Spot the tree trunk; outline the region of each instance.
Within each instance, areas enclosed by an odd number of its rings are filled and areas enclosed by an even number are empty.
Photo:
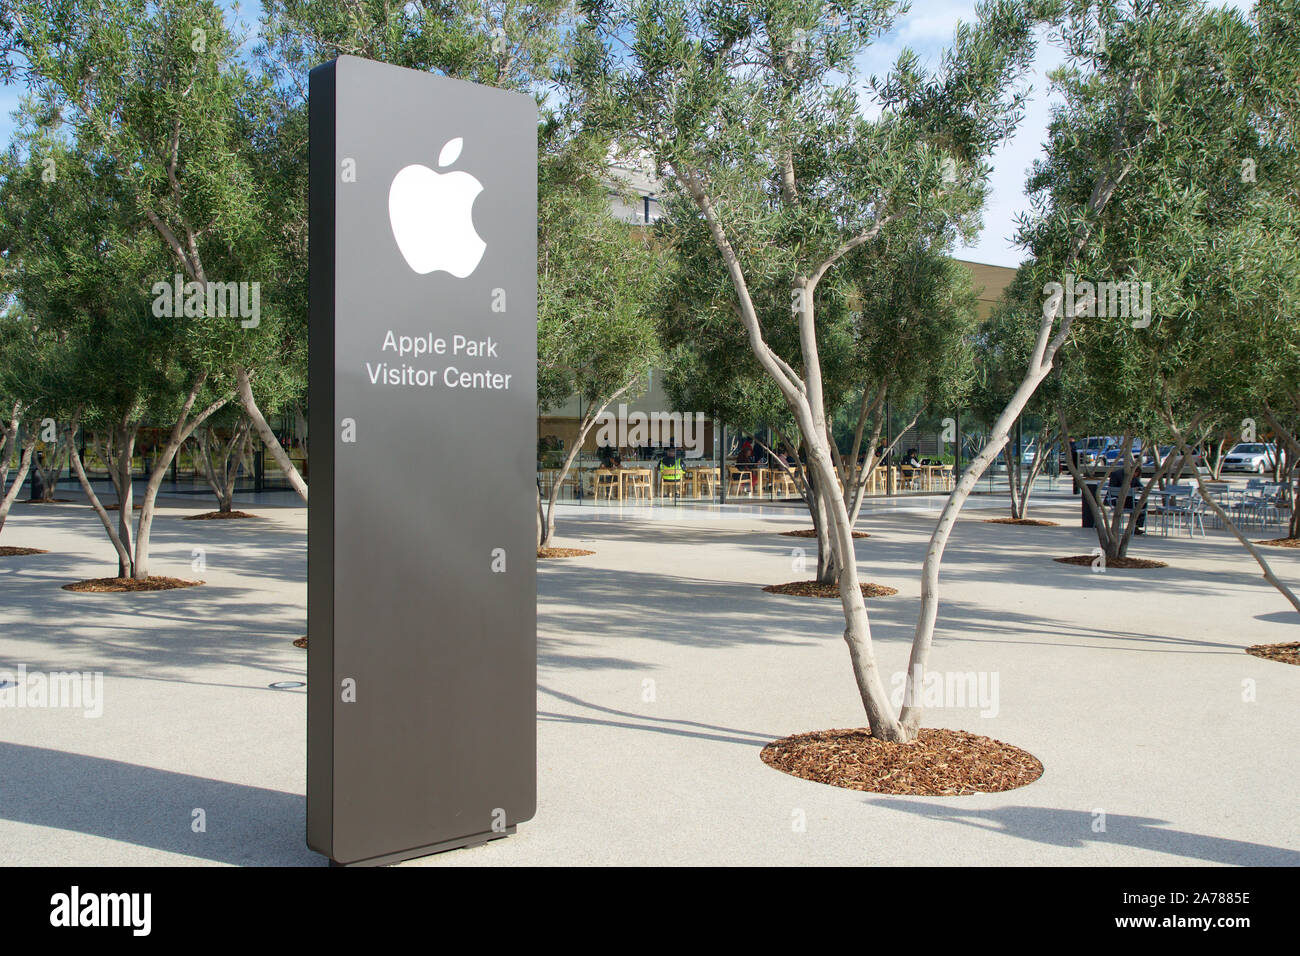
[[[1002,456],[1006,464],[1011,518],[1016,519],[1024,518],[1020,506],[1020,480],[1019,455],[1014,452],[1009,441],[1002,451]]]
[[[854,485],[850,507],[850,513],[855,529],[857,525],[866,495],[866,489],[875,472],[891,449],[887,449],[882,453],[879,448],[880,437],[885,423],[884,416],[878,415],[873,425],[873,429],[861,468]]]
[[[212,460],[213,445],[215,434],[211,424],[196,430],[200,467],[205,479],[217,500],[219,513],[230,513],[233,508],[233,499],[240,471],[240,467],[246,458],[245,447],[250,440],[252,424],[248,416],[241,416],[232,430],[231,436],[224,442],[216,439],[215,446],[220,468]]]
[[[829,519],[823,497],[818,493],[816,479],[810,475],[809,484],[811,495],[810,510],[817,542],[817,559],[816,580],[818,584],[831,585],[838,581],[838,573]]]
[[[1290,475],[1285,482],[1290,486],[1291,506],[1291,516],[1288,526],[1288,537],[1294,539],[1300,537],[1300,442],[1292,431],[1284,426],[1268,404],[1264,408],[1265,417],[1282,447],[1279,451],[1284,449]]]
[[[1283,582],[1277,577],[1262,554],[1247,537],[1243,535],[1231,518],[1207,491],[1199,469],[1195,473],[1196,481],[1201,497],[1205,500],[1206,504],[1246,549],[1259,565],[1266,580],[1288,600],[1296,611],[1300,613],[1300,598]],[[1172,409],[1167,409],[1166,422],[1170,427],[1179,446],[1186,456],[1191,456],[1191,451],[1181,432],[1173,422]]]
[[[52,451],[46,458],[34,454],[32,468],[39,476],[43,489],[42,501],[48,502],[55,499],[57,482],[63,470],[63,461],[65,454],[65,444],[60,438],[56,437]]]
[[[294,401],[293,408],[295,418],[296,432],[303,455],[305,461],[309,460],[308,433],[308,420],[304,412],[300,403]]]
[[[759,441],[760,446],[768,455],[769,461],[775,463],[789,474],[799,490],[801,497],[809,511],[817,544],[817,561],[815,579],[818,584],[831,585],[837,583],[838,577],[824,504],[816,490],[816,479],[810,470],[799,466],[797,462],[793,467],[785,465],[783,459],[771,448]],[[782,444],[790,445],[778,432]],[[796,460],[798,450],[803,447],[802,439],[796,451]]]
[[[1218,441],[1215,447],[1214,461],[1211,467],[1211,476],[1216,481],[1220,480],[1223,464],[1225,439],[1221,437]]]
[[[74,416],[67,433],[68,443],[71,450],[70,463],[87,499],[99,518],[118,556],[119,566],[118,577],[130,577],[131,556],[129,549],[122,539],[118,528],[114,528],[114,522],[96,494],[86,474],[75,440],[79,422],[80,413]],[[116,463],[109,463],[110,473],[116,468]]]
[[[11,442],[16,441],[18,424],[21,406],[15,403],[10,420],[0,431],[0,487],[7,487],[8,473],[11,467],[13,455]]]
[[[537,547],[540,549],[543,545],[543,537],[544,519],[540,483],[536,488],[537,533]]]
[[[1293,540],[1300,538],[1300,470],[1297,470],[1296,479],[1292,484],[1291,495],[1291,515],[1288,532],[1288,537]]]
[[[921,579],[921,604],[908,666],[903,705],[900,718],[906,740],[914,739],[919,732],[924,671],[937,620],[939,571],[944,550],[961,509],[981,476],[1008,439],[1011,425],[1028,401],[1043,376],[1029,375],[995,424],[985,445],[963,472],[946,502],[931,538],[923,564]]]
[[[1048,457],[1047,449],[1052,445],[1056,444],[1057,438],[1045,427],[1040,429],[1034,439],[1035,443],[1035,454],[1032,460],[1028,474],[1024,476],[1020,490],[1020,497],[1016,517],[1023,520],[1028,517],[1028,504],[1037,480],[1040,476]]]
[[[0,501],[0,531],[2,531],[13,503],[17,499],[32,464],[37,435],[33,431],[21,445],[18,469],[13,480],[7,487],[0,480],[0,490],[3,490],[3,497]],[[7,445],[3,454],[8,455],[14,446]],[[4,463],[4,472],[8,472],[8,458]]]
[[[1097,479],[1094,493],[1081,469],[1067,455],[1067,467],[1091,514],[1100,552],[1108,561],[1126,556],[1129,541],[1136,524],[1138,505],[1131,511],[1127,532],[1120,530],[1124,510],[1123,505],[1129,494],[1133,472],[1126,471],[1116,505],[1109,507],[1104,504],[1103,488],[1107,488],[1115,466],[1108,467]],[[1069,428],[1062,407],[1057,407],[1062,447],[1068,447],[1070,436]],[[1123,448],[1131,447],[1132,432],[1125,432]],[[1142,505],[1147,499],[1151,486],[1149,483],[1141,498]],[[1152,484],[1163,471],[1163,467],[1153,478]]]
[[[883,740],[897,742],[905,740],[903,729],[892,713],[873,651],[870,624],[858,576],[851,522],[842,497],[834,480],[835,474],[826,449],[815,444],[810,450],[809,463],[817,475],[820,491],[829,525],[832,554],[836,561],[841,604],[845,620],[844,639],[849,649],[852,667],[872,735]]]
[[[158,492],[174,457],[193,431],[230,400],[233,395],[219,399],[191,419],[190,414],[194,403],[206,380],[206,375],[201,375],[192,387],[180,415],[174,423],[167,442],[156,458],[146,485],[135,541],[132,577],[137,580],[149,579],[151,532]]]
[[[117,441],[118,449],[117,472],[118,501],[119,505],[117,539],[124,550],[119,550],[119,577],[132,577],[134,571],[131,521],[133,514],[133,495],[132,462],[138,427],[124,421],[119,427]]]
[[[588,410],[581,423],[579,433],[563,463],[550,494],[538,547],[550,547],[555,531],[555,509],[559,491],[573,463],[580,451],[592,426],[611,404],[627,391],[641,377],[638,375],[613,393],[597,408],[593,405]]]
[[[251,386],[251,378],[249,372],[241,366],[235,366],[237,393],[241,404],[252,421],[265,448],[270,452],[285,475],[293,489],[305,503],[308,499],[308,486],[267,422],[256,402]]]
[[[815,476],[815,484],[829,514],[834,549],[839,558],[839,591],[845,621],[844,638],[848,646],[856,682],[873,736],[889,741],[902,740],[903,731],[890,706],[873,653],[869,620],[858,580],[850,520],[843,496],[839,494],[828,442],[813,302],[817,282],[840,257],[876,236],[891,217],[887,214],[877,219],[873,226],[842,245],[810,275],[796,278],[791,301],[796,304],[804,373],[802,377],[767,344],[741,265],[697,172],[687,169],[674,170],[705,219],[736,293],[739,316],[756,359],[782,392],[808,447],[808,466]]]
[[[983,473],[1005,444],[1014,421],[1021,414],[1040,384],[1052,370],[1056,353],[1068,335],[1074,316],[1061,312],[1059,301],[1046,308],[1029,366],[1020,385],[991,428],[984,446],[967,467],[948,498],[937,522],[922,567],[920,609],[914,635],[905,682],[904,700],[899,719],[905,739],[914,739],[919,732],[925,671],[937,621],[939,573],[944,551],[961,509]],[[1071,263],[1084,243],[1079,240],[1066,264]],[[1063,315],[1057,334],[1051,334],[1058,315]]]

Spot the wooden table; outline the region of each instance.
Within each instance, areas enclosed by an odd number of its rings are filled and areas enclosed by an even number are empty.
[[[908,490],[917,491],[934,491],[940,482],[946,485],[948,476],[951,472],[950,466],[942,465],[920,465],[916,466],[892,466],[898,468],[896,488],[901,490],[904,477],[904,471],[910,473],[911,485]]]
[[[720,478],[720,468],[715,466],[684,467],[684,484],[689,485],[691,497],[700,497],[700,487],[701,483],[715,487]],[[713,493],[710,488],[709,494]]]
[[[594,480],[593,493],[598,501],[601,487],[600,476],[617,476],[616,488],[617,498],[621,503],[625,499],[627,482],[629,477],[643,475],[649,478],[652,499],[654,495],[654,469],[643,467],[631,467],[629,468],[598,468],[593,470]]]

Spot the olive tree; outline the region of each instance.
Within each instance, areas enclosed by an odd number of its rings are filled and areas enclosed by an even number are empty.
[[[280,212],[254,152],[265,139],[265,81],[252,75],[240,50],[243,38],[232,28],[222,7],[211,0],[176,0],[162,5],[139,0],[13,0],[0,24],[0,65],[8,77],[22,80],[62,127],[74,131],[80,150],[110,163],[119,174],[125,202],[142,218],[169,261],[156,270],[159,281],[181,276],[178,284],[193,285],[206,301],[228,302],[226,282],[240,284],[239,306],[243,337],[231,351],[231,370],[240,402],[297,493],[306,498],[306,487],[257,404],[252,383],[260,370],[303,359],[305,315],[287,316],[284,298],[260,301],[261,283],[278,292],[281,248],[274,225]]]
[[[0,312],[0,532],[33,465],[36,445],[41,432],[40,419],[33,419],[42,406],[44,384],[41,380],[41,364],[49,358],[49,336],[25,314],[18,303],[11,301]],[[8,257],[0,254],[0,269],[9,267]],[[16,472],[10,474],[16,464]]]
[[[1228,149],[1241,127],[1241,115],[1252,106],[1222,64],[1251,58],[1258,50],[1253,33],[1222,28],[1236,13],[1209,10],[1197,0],[1164,3],[1068,2],[1035,4],[1040,15],[1048,18],[1067,55],[1067,64],[1052,75],[1064,102],[1052,118],[1044,159],[1035,165],[1028,184],[1034,205],[1021,224],[1020,241],[1031,252],[1044,295],[1037,331],[1023,378],[990,428],[985,445],[967,467],[940,515],[923,566],[921,604],[911,652],[901,720],[911,734],[920,722],[919,693],[937,621],[940,565],[956,519],[976,482],[1007,441],[1012,425],[1054,367],[1061,348],[1071,339],[1077,319],[1091,325],[1097,314],[1096,282],[1157,281],[1178,265],[1162,263],[1160,242],[1195,222],[1198,212],[1186,195],[1240,158]],[[1127,235],[1130,250],[1141,240],[1147,255],[1135,266],[1102,241],[1117,231]],[[1081,284],[1078,297],[1063,294],[1075,276],[1092,286],[1091,296]]]
[[[859,112],[854,68],[875,34],[891,25],[899,7],[889,2],[822,3],[793,0],[742,3],[632,2],[590,2],[578,71],[617,129],[624,147],[647,152],[670,188],[670,218],[688,228],[705,228],[732,287],[734,314],[757,361],[780,390],[801,433],[815,486],[828,516],[850,659],[872,733],[887,740],[906,740],[909,734],[890,706],[873,652],[869,620],[858,578],[849,512],[838,489],[819,341],[819,304],[849,255],[893,227],[909,231],[929,217],[955,219],[978,207],[983,197],[988,152],[1009,132],[1021,105],[1012,85],[1028,64],[1033,47],[1030,20],[1016,3],[984,5],[978,26],[960,26],[938,72],[926,73],[912,55],[902,57],[888,78],[872,86],[882,114],[870,120]],[[781,351],[768,330],[794,315],[799,348]],[[784,287],[779,297],[754,294],[777,285]]]
[[[121,168],[114,156],[59,142],[40,127],[40,115],[27,120],[31,146],[24,161],[8,168],[0,189],[5,201],[1,235],[9,268],[7,278],[27,314],[57,338],[59,355],[44,371],[43,399],[55,410],[73,468],[118,555],[118,577],[150,578],[150,543],[158,493],[177,451],[195,428],[235,396],[231,359],[243,348],[238,318],[159,314],[155,282],[167,259],[147,223],[142,223],[132,201],[134,188],[124,180],[137,171]],[[89,482],[77,446],[77,434],[88,422],[113,434],[119,512],[114,522]],[[161,426],[167,435],[151,461],[137,522],[133,523],[132,461],[138,436],[145,422]],[[49,159],[58,175],[46,177]]]
[[[542,132],[538,228],[538,403],[541,410],[557,407],[576,395],[585,402],[577,433],[563,460],[544,508],[539,489],[538,547],[549,547],[555,531],[556,503],[564,481],[591,430],[615,400],[630,396],[654,366],[663,364],[656,327],[660,291],[672,262],[655,244],[647,228],[620,221],[611,213],[610,190],[618,185],[609,181],[604,167],[605,151],[597,142],[563,134],[563,125],[554,118]]]
[[[1017,387],[1033,347],[1038,324],[1032,305],[1040,293],[1034,285],[1032,268],[1022,267],[974,336],[976,375],[967,403],[976,419],[987,425],[992,424]],[[1059,446],[1064,457],[1069,447],[1069,439],[1062,440],[1053,410],[1062,392],[1061,375],[1053,375],[1044,381],[1021,413],[1021,421],[1035,415],[1039,424],[1030,436],[1033,453],[1026,469],[1022,449],[1013,447],[1009,441],[1002,451],[1007,472],[1010,518],[1018,521],[1028,519],[1029,503],[1037,481],[1050,460],[1052,448]]]

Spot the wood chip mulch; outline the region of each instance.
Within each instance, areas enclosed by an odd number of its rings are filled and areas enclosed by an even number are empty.
[[[90,579],[61,586],[65,590],[82,593],[114,593],[159,591],[198,586],[205,582],[194,581],[162,576],[152,576],[143,580],[116,577],[108,578]]]
[[[840,593],[838,584],[823,584],[813,580],[765,586],[762,590],[769,593],[793,596],[839,599]],[[896,595],[898,590],[892,587],[870,583],[861,583],[860,587],[864,598],[875,598]]]
[[[1256,544],[1287,548],[1300,548],[1300,538],[1279,538],[1275,539],[1258,541],[1254,542]]]
[[[0,557],[11,557],[25,556],[50,553],[48,551],[41,549],[11,546],[0,546]]]
[[[547,548],[537,548],[537,558],[558,558],[584,556],[596,553],[590,550],[567,548],[559,548],[547,547]]]
[[[35,505],[54,504],[73,503],[71,499],[53,498],[45,499],[31,499],[23,500],[17,503]]]
[[[1262,658],[1294,665],[1300,665],[1300,642],[1254,645],[1246,648],[1246,653]]]
[[[804,538],[815,538],[817,535],[815,529],[800,529],[798,530],[784,531],[779,533],[785,536],[799,537]],[[858,531],[853,531],[852,534],[854,539],[863,539],[871,537],[870,533]]]
[[[984,523],[1005,524],[1027,526],[1054,527],[1060,526],[1058,522],[1040,519],[1016,518],[1002,517],[1004,518],[984,519]]]
[[[296,639],[292,642],[295,647],[306,649],[308,646],[308,636],[304,636]]]
[[[216,511],[184,516],[184,520],[213,520],[236,519],[245,519],[256,518],[259,516],[236,510],[226,512]]]
[[[121,507],[120,503],[114,503],[114,504],[103,505],[105,511],[111,512],[115,511],[119,511]],[[134,504],[132,510],[135,511],[141,511],[144,505],[140,504]]]
[[[764,746],[760,759],[776,769],[807,780],[855,790],[898,795],[950,796],[1007,791],[1033,783],[1043,774],[1043,764],[1029,752],[988,737],[947,729],[922,729],[917,740],[907,744],[890,743],[873,738],[866,729],[837,729],[788,736]]]
[[[1156,560],[1126,557],[1106,558],[1104,567],[1108,570],[1113,568],[1122,569],[1151,569],[1168,567],[1167,563]],[[1059,563],[1086,566],[1091,566],[1096,559],[1097,555],[1078,555],[1074,556],[1052,559]]]

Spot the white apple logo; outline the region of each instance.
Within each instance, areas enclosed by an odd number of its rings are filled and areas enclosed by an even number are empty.
[[[390,187],[389,200],[390,224],[399,249],[412,270],[421,275],[436,271],[446,271],[458,278],[466,278],[478,267],[487,245],[476,232],[472,219],[472,205],[484,186],[467,172],[438,173],[423,165],[413,164],[405,167],[396,174]],[[446,143],[439,154],[439,167],[446,167],[455,162],[463,146],[463,138],[457,137]]]

